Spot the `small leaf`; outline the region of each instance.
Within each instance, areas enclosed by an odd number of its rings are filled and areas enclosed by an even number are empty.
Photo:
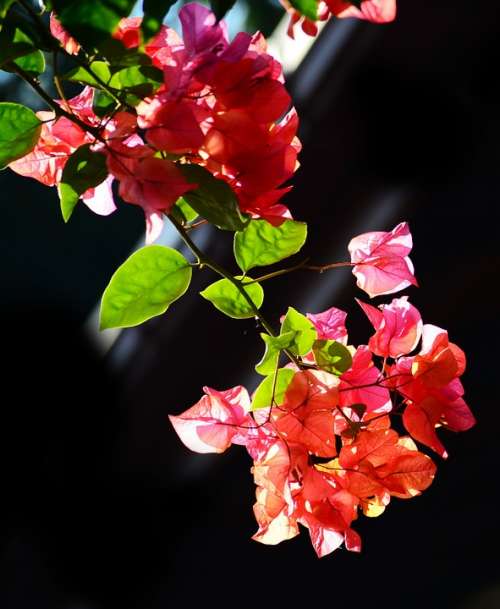
[[[16,0],[0,0],[0,19],[3,19],[6,15],[10,7]],[[0,30],[1,28],[1,22],[0,24]]]
[[[298,252],[304,244],[307,236],[307,224],[287,219],[281,226],[275,227],[265,220],[251,220],[243,230],[236,233],[234,239],[234,252],[236,260],[241,270],[245,272],[256,266],[267,266],[290,256]]]
[[[216,17],[218,21],[222,20],[235,4],[236,0],[210,0],[210,6]]]
[[[300,13],[311,20],[316,21],[318,17],[318,0],[289,0],[291,5]]]
[[[292,307],[289,307],[281,327],[281,335],[294,330],[295,334],[293,342],[289,347],[291,352],[296,355],[300,356],[304,355],[310,351],[317,337],[317,333],[311,321]]]
[[[151,245],[143,248],[131,255],[115,272],[103,295],[100,316],[100,325],[101,329],[117,327],[130,327],[135,326],[153,317],[164,313],[172,303],[185,293],[191,281],[192,270],[187,260],[180,253],[173,249],[157,245]]]
[[[285,394],[295,374],[294,370],[286,368],[282,368],[277,371],[276,377],[272,374],[264,379],[257,388],[252,398],[251,410],[256,410],[262,408],[266,408],[272,406],[279,406],[283,404]],[[273,387],[274,389],[274,400],[273,397]]]
[[[185,193],[184,198],[198,214],[221,229],[233,231],[242,230],[246,224],[240,212],[237,198],[230,186],[222,180],[214,178],[210,172],[199,166],[192,164],[178,165],[188,182],[198,184],[198,189]]]
[[[37,50],[36,51],[18,58],[14,62],[15,64],[29,74],[33,76],[37,76],[41,74],[45,71],[46,64],[44,55],[41,51]]]
[[[97,48],[103,42],[111,37],[121,18],[128,16],[134,7],[136,0],[52,0],[53,7],[63,27],[85,47],[90,48]]]
[[[108,64],[103,61],[93,61],[89,66],[89,70],[87,70],[82,67],[78,66],[71,70],[63,76],[64,79],[73,82],[77,82],[95,87],[100,87],[99,83],[92,75],[93,72],[100,80],[107,84],[112,76]]]
[[[58,189],[62,214],[65,222],[69,220],[80,197],[88,189],[98,185],[105,180],[108,174],[105,155],[99,152],[93,152],[90,148],[90,144],[85,144],[77,149],[68,159],[64,167]]]
[[[237,319],[241,319],[250,318],[255,316],[255,312],[249,303],[235,285],[227,279],[222,279],[210,285],[200,293],[203,297],[211,302],[218,309],[230,317]],[[252,283],[244,288],[246,293],[254,304],[257,310],[263,305],[264,293],[262,287],[257,283]],[[243,284],[253,281],[248,277],[242,278],[236,276]]]
[[[10,163],[28,154],[35,146],[40,136],[41,128],[41,122],[32,110],[22,105],[9,102],[0,102],[0,170]]]
[[[273,337],[267,334],[262,333],[261,336],[266,346],[265,352],[260,362],[255,367],[255,369],[259,374],[266,375],[272,374],[276,368],[281,350],[289,348],[293,343],[296,334],[293,330],[277,337]]]
[[[109,82],[110,87],[117,90],[123,90],[141,96],[145,96],[150,95],[159,88],[163,81],[163,72],[154,66],[142,66],[141,65],[124,68],[113,74]]]
[[[14,71],[11,61],[19,67],[33,76],[37,76],[45,71],[45,59],[44,55],[38,48],[38,37],[29,25],[29,23],[22,20],[17,16],[11,15],[5,25],[0,30],[0,64],[5,71]]]
[[[117,103],[109,93],[99,90],[95,90],[93,98],[93,103],[92,107],[94,112],[98,117],[102,118],[107,116],[114,110],[117,105]]]
[[[171,212],[178,221],[182,224],[194,221],[198,217],[198,213],[187,203],[183,197],[180,197],[177,201],[174,207]]]
[[[36,48],[32,40],[19,28],[7,22],[0,31],[0,65],[2,65],[17,58],[34,52]]]
[[[141,25],[142,36],[145,43],[158,33],[162,25],[164,19],[172,5],[175,4],[176,0],[143,0],[143,14],[144,14]]]
[[[352,365],[352,356],[348,348],[339,342],[331,340],[316,340],[313,346],[313,350],[316,362],[323,370],[339,375],[347,371]]]

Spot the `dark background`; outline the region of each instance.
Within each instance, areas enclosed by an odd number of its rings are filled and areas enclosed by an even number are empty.
[[[254,490],[247,453],[236,446],[223,456],[196,456],[183,447],[167,422],[167,414],[179,413],[199,399],[204,383],[221,390],[242,383],[252,389],[257,381],[251,371],[261,352],[255,321],[236,322],[214,312],[196,293],[213,278],[204,273],[196,276],[188,294],[163,316],[122,334],[105,359],[82,328],[116,266],[124,260],[144,230],[140,209],[124,205],[111,218],[97,218],[82,205],[66,227],[60,219],[55,192],[7,171],[1,175],[0,205],[3,220],[2,257],[2,395],[0,444],[3,517],[0,521],[0,608],[5,609],[157,609],[166,607],[343,606],[377,609],[421,608],[492,609],[500,608],[498,406],[498,232],[500,108],[500,7],[492,0],[436,0],[431,3],[401,0],[398,21],[388,26],[330,23],[303,65],[289,82],[301,117],[302,163],[287,201],[296,218],[308,221],[310,240],[304,252],[319,263],[344,259],[349,238],[367,230],[389,230],[401,220],[409,221],[415,244],[412,256],[421,288],[406,291],[426,322],[444,327],[467,354],[466,397],[478,419],[477,427],[461,436],[442,432],[451,458],[439,464],[437,480],[423,496],[409,502],[394,499],[383,517],[355,524],[365,543],[360,556],[341,550],[319,561],[306,534],[273,548],[249,540],[256,528],[253,515]],[[319,275],[293,274],[267,284],[264,312],[275,321],[289,304],[314,313],[333,305],[347,309],[352,343],[366,342],[371,327],[352,303],[360,295],[348,270]],[[230,238],[218,231],[199,233],[213,256],[231,266]],[[331,41],[342,34],[346,39],[334,53]]]

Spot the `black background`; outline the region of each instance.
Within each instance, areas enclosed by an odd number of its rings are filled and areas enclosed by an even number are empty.
[[[421,288],[406,291],[426,322],[444,327],[467,354],[466,398],[478,419],[477,427],[463,435],[442,434],[451,458],[439,464],[436,481],[423,496],[411,501],[394,500],[380,519],[361,519],[355,526],[364,539],[360,556],[341,550],[318,561],[306,534],[276,547],[266,547],[249,540],[256,528],[252,513],[254,490],[246,451],[235,446],[224,456],[192,455],[181,445],[167,421],[167,413],[179,413],[199,399],[204,383],[222,390],[240,383],[255,386],[251,371],[261,352],[255,321],[237,322],[218,315],[196,293],[212,278],[205,273],[195,277],[189,293],[162,317],[124,333],[105,360],[80,329],[116,266],[124,260],[142,230],[141,210],[122,205],[118,214],[104,220],[91,215],[82,205],[67,227],[59,219],[55,192],[6,171],[2,176],[2,395],[0,444],[3,517],[0,521],[0,607],[7,609],[154,609],[166,607],[343,606],[377,609],[415,608],[492,609],[500,608],[498,447],[498,203],[500,196],[500,80],[498,75],[500,10],[494,1],[437,0],[425,3],[401,0],[398,21],[386,27],[357,23],[349,40],[333,61],[319,53],[335,25],[329,24],[315,50],[289,84],[292,93],[300,91],[300,82],[318,60],[326,70],[306,97],[297,94],[304,148],[294,190],[286,199],[296,218],[308,221],[310,239],[304,253],[319,263],[345,258],[348,239],[366,230],[389,230],[401,220],[409,221],[415,244],[412,256]],[[371,328],[352,300],[361,296],[347,270],[319,276],[303,273],[286,276],[266,286],[265,314],[276,321],[289,304],[313,312],[335,305],[347,310],[352,343],[366,342]],[[209,253],[230,265],[230,237],[215,231],[210,236]]]

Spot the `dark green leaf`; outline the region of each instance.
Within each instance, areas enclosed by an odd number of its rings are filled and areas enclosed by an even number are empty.
[[[210,285],[200,293],[203,297],[211,302],[218,309],[230,317],[238,319],[250,318],[255,316],[254,310],[246,299],[235,285],[227,279],[222,279]],[[257,309],[261,308],[264,298],[264,293],[262,287],[257,283],[252,283],[245,287],[245,291]],[[252,280],[248,277],[243,279],[239,277],[243,284],[247,283]]]
[[[120,70],[113,74],[109,82],[110,87],[117,90],[123,90],[141,96],[146,96],[152,94],[163,82],[163,72],[154,66],[132,66]]]
[[[13,62],[21,68],[30,75],[37,76],[41,74],[45,71],[45,59],[44,55],[41,51],[37,50],[27,55],[20,57]]]
[[[0,102],[0,170],[10,163],[28,154],[35,146],[39,138],[41,129],[41,122],[32,110],[19,104],[8,102]]]
[[[279,227],[275,227],[265,220],[251,220],[243,230],[235,233],[234,240],[234,252],[236,260],[241,270],[245,272],[257,266],[267,266],[290,256],[298,252],[305,242],[307,235],[307,227],[305,223],[287,220]]]
[[[341,343],[331,340],[316,340],[313,346],[313,350],[316,362],[322,369],[335,374],[340,375],[347,371],[352,365],[352,356],[348,348]]]
[[[266,375],[272,374],[276,368],[281,350],[289,348],[293,343],[296,334],[293,330],[277,337],[271,337],[270,335],[261,333],[261,336],[266,346],[265,352],[260,362],[255,367],[255,369],[259,374]]]
[[[300,356],[304,355],[310,351],[317,337],[317,333],[311,321],[292,307],[289,307],[281,327],[281,335],[293,331],[295,332],[293,344],[289,346],[291,352],[296,355]]]
[[[238,201],[231,187],[224,181],[214,178],[210,172],[203,168],[194,164],[184,165],[178,165],[188,182],[198,184],[198,189],[185,193],[184,198],[198,214],[220,228],[233,231],[242,230],[245,226],[245,222],[239,210]]]
[[[146,42],[158,33],[162,25],[164,19],[172,5],[175,4],[176,0],[143,0],[143,19],[141,24],[141,28],[144,42]]]
[[[129,16],[135,4],[135,0],[53,0],[53,6],[63,27],[86,48],[95,48],[108,39],[116,28],[121,18]]]
[[[303,15],[308,18],[313,20],[317,20],[318,10],[318,4],[319,0],[289,0],[291,5],[296,9]]]
[[[115,100],[107,92],[99,90],[94,91],[93,104],[93,111],[98,117],[102,118],[110,114],[115,108],[117,104]]]
[[[113,68],[119,68],[142,65],[153,65],[150,57],[136,48],[127,49],[121,41],[113,38],[110,38],[103,42],[100,47],[100,55],[106,58]]]
[[[30,38],[20,29],[9,24],[6,24],[0,32],[0,65],[2,65],[6,62],[10,61],[33,52],[36,48]]]
[[[257,388],[252,399],[251,410],[255,410],[272,406],[279,406],[283,404],[286,391],[295,374],[294,370],[286,368],[277,370],[276,381],[274,373],[265,378]],[[274,389],[274,398],[273,395],[273,387]]]
[[[58,186],[61,209],[64,221],[67,222],[71,216],[76,205],[81,195],[89,188],[95,187],[105,180],[108,174],[105,155],[101,153],[91,151],[89,143],[80,147],[70,156],[63,169],[61,181]]]
[[[37,45],[29,34],[29,30],[25,32],[25,24],[14,25],[9,18],[9,22],[4,26],[0,32],[0,64],[5,71],[13,71],[13,66],[8,64],[12,61],[19,67],[33,76],[37,76],[45,71],[45,59],[43,53],[37,49]]]
[[[143,248],[134,253],[115,272],[103,295],[100,316],[100,325],[101,329],[117,327],[130,327],[135,326],[153,317],[164,313],[171,304],[186,292],[191,280],[192,270],[188,262],[180,253],[173,249],[157,245],[151,245]]]
[[[218,21],[224,18],[226,14],[235,4],[236,0],[210,0],[210,4],[211,8],[215,15]]]

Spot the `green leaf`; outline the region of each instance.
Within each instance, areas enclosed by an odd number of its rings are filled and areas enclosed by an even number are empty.
[[[40,121],[32,110],[22,105],[9,102],[0,102],[0,169],[4,168],[10,163],[28,154],[34,147],[39,139],[42,125]]]
[[[4,25],[0,32],[0,65],[13,60],[24,55],[31,53],[36,49],[31,39],[20,29],[9,24]]]
[[[117,105],[117,102],[107,92],[99,90],[94,91],[93,104],[93,111],[98,117],[102,118],[110,114],[114,110]]]
[[[183,197],[180,197],[177,201],[174,207],[171,212],[178,221],[182,224],[194,221],[198,217],[198,213],[187,203]]]
[[[133,66],[121,69],[113,74],[108,84],[111,88],[119,90],[124,90],[139,96],[145,96],[150,95],[159,88],[163,81],[163,72],[159,69],[153,66],[140,66]]]
[[[293,330],[277,337],[273,337],[263,333],[260,335],[266,346],[265,352],[260,362],[255,366],[255,370],[260,374],[265,376],[273,373],[277,366],[281,350],[289,348],[293,343],[296,334]]]
[[[241,270],[245,272],[257,266],[267,266],[290,256],[298,252],[305,242],[307,235],[307,227],[305,223],[287,220],[280,227],[275,227],[265,220],[251,220],[243,230],[235,233],[234,242],[234,252],[236,260]]]
[[[141,25],[142,36],[145,43],[158,33],[162,25],[164,19],[172,5],[175,4],[176,0],[143,0],[143,19]]]
[[[283,404],[286,391],[295,374],[294,370],[286,368],[278,369],[276,376],[276,383],[274,373],[264,379],[257,388],[252,399],[251,410],[255,410],[272,406],[279,406]],[[273,387],[274,389],[274,400],[273,397]]]
[[[0,0],[0,19],[3,19],[6,15],[10,7],[16,0]],[[2,24],[0,22],[0,30]]]
[[[215,15],[218,21],[224,18],[227,13],[235,4],[236,0],[210,0],[210,4],[211,8]]]
[[[45,71],[46,64],[44,54],[38,50],[34,52],[19,58],[14,61],[14,63],[28,73],[37,76],[41,74]]]
[[[303,15],[308,18],[316,21],[318,17],[318,0],[289,0],[291,5],[296,9]]]
[[[7,23],[0,32],[0,64],[5,71],[13,71],[12,65],[9,66],[9,62],[14,61],[15,64],[30,74],[36,76],[45,71],[45,59],[43,53],[37,49],[35,42],[32,39],[21,27],[17,27],[10,23]]]
[[[310,351],[317,337],[317,333],[311,321],[292,307],[289,307],[281,327],[281,335],[292,331],[296,332],[293,342],[289,347],[291,352],[296,355],[300,356],[304,355]]]
[[[63,27],[86,48],[95,48],[108,39],[116,28],[121,18],[128,17],[135,4],[135,0],[53,0],[53,7]]]
[[[179,168],[188,182],[198,184],[198,189],[184,193],[184,198],[193,209],[201,216],[221,229],[233,231],[242,230],[246,224],[240,212],[237,198],[230,186],[224,181],[214,178],[210,172],[199,166],[192,164],[180,164]]]
[[[255,313],[253,309],[245,298],[235,285],[227,279],[222,279],[210,285],[199,294],[211,302],[219,310],[230,317],[237,319],[242,319],[254,317]],[[254,304],[257,310],[263,305],[264,293],[262,287],[257,283],[252,283],[244,288],[246,293]],[[236,276],[243,284],[253,281],[248,277],[242,278]]]
[[[352,356],[348,348],[339,342],[331,340],[315,340],[313,347],[313,351],[316,362],[322,369],[335,374],[340,375],[347,371],[352,365]]]
[[[135,326],[153,317],[164,313],[171,304],[185,293],[191,281],[192,270],[187,260],[177,251],[167,247],[156,245],[151,245],[143,248],[131,255],[115,272],[103,295],[100,316],[100,328],[104,329],[116,327],[130,327]]]
[[[107,84],[112,76],[108,64],[103,61],[92,61],[89,66],[89,70],[87,70],[82,67],[78,66],[71,70],[63,76],[64,79],[73,82],[77,82],[95,87],[100,87],[99,83],[92,75],[92,73],[96,75],[102,81]]]
[[[71,216],[76,205],[81,195],[89,188],[95,187],[105,180],[108,174],[105,155],[99,152],[93,152],[90,148],[90,144],[85,144],[77,149],[68,159],[63,169],[61,181],[58,186],[61,209],[64,221],[67,222]]]

